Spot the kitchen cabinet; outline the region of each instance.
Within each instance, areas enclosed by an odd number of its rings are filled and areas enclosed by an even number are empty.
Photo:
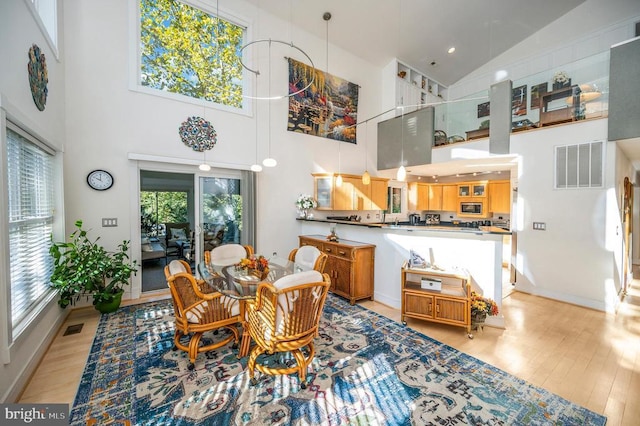
[[[332,174],[312,174],[314,177],[315,195],[318,205],[317,210],[341,210],[346,211],[369,210],[385,210],[387,207],[387,195],[388,179],[384,178],[376,178],[372,177],[369,185],[362,184],[362,177],[358,175],[350,175],[342,174],[343,182],[339,188],[335,183],[336,176]]]
[[[471,296],[470,275],[461,271],[446,271],[426,269],[412,269],[405,263],[401,269],[401,298],[401,322],[406,325],[406,317],[464,327],[470,334],[471,322],[470,310]],[[421,277],[427,277],[441,280],[441,289],[435,290],[421,287]]]
[[[446,211],[455,212],[458,210],[458,189],[457,185],[448,185],[444,184],[446,185],[442,185],[442,211]]]
[[[425,183],[412,182],[408,184],[409,210],[414,211],[421,211],[429,209],[429,185]]]
[[[443,194],[443,190],[442,185],[438,185],[430,184],[429,187],[428,196],[429,200],[428,207],[429,210],[442,210]]]
[[[388,179],[380,178],[375,178],[371,178],[370,186],[371,196],[370,195],[371,206],[370,210],[386,210],[388,206]]]
[[[509,214],[511,210],[511,192],[510,181],[491,181],[489,184],[489,211],[493,213],[502,213]]]
[[[481,181],[479,182],[467,182],[458,184],[458,197],[487,197],[487,181]]]
[[[352,305],[358,300],[365,299],[373,300],[374,286],[374,277],[375,245],[347,240],[341,240],[337,242],[326,241],[325,237],[318,235],[311,235],[307,236],[299,236],[299,246],[312,245],[328,255],[327,261],[324,272],[328,274],[331,280],[330,291],[348,299]]]
[[[442,186],[437,184],[431,184],[415,182],[408,183],[409,193],[409,210],[417,211],[432,210],[442,210]]]

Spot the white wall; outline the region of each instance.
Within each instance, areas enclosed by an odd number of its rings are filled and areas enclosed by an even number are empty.
[[[0,1],[0,105],[10,118],[55,147],[60,147],[65,137],[65,131],[64,64],[56,59],[28,8],[23,0]],[[55,297],[48,303],[41,315],[28,325],[24,332],[7,346],[7,317],[9,292],[8,243],[6,215],[4,210],[0,216],[2,220],[0,242],[0,349],[2,363],[0,365],[0,401],[13,402],[32,373],[65,316],[66,312],[58,308]],[[39,111],[33,102],[29,86],[27,67],[29,49],[33,43],[37,44],[45,55],[48,72],[48,95],[44,111]],[[5,149],[3,139],[0,148]],[[4,164],[0,164],[0,170],[4,169]],[[6,206],[3,199],[0,206]],[[58,212],[65,212],[61,207]],[[62,45],[59,50],[64,51]]]
[[[614,207],[608,198],[612,185],[611,178],[612,168],[608,169],[604,188],[554,190],[554,150],[556,146],[606,140],[607,130],[605,119],[585,122],[511,135],[511,152],[521,156],[521,166],[518,171],[517,211],[513,214],[517,229],[517,276],[516,289],[601,310],[612,309],[612,271],[613,255],[611,245],[606,239],[615,236],[616,228],[612,228],[607,216]],[[615,150],[607,149],[606,165],[615,162]],[[533,230],[532,221],[546,223],[546,231]]]
[[[136,202],[137,190],[131,182],[128,153],[163,156],[183,160],[201,161],[203,155],[192,151],[181,142],[176,129],[190,115],[202,115],[213,124],[218,133],[218,142],[206,159],[215,164],[247,169],[255,160],[256,121],[253,117],[188,104],[129,90],[129,4],[127,0],[100,2],[69,0],[65,3],[67,77],[68,135],[65,156],[68,224],[79,218],[103,234],[103,241],[113,243],[132,237],[130,229],[136,229],[138,217],[126,208]],[[258,101],[258,156],[260,160],[267,156],[268,131],[271,130],[271,154],[279,163],[274,169],[265,168],[258,176],[257,252],[287,252],[297,244],[297,230],[292,224],[296,216],[295,200],[300,193],[313,194],[312,172],[337,171],[339,148],[342,173],[362,173],[366,164],[362,133],[357,146],[287,131],[287,99],[272,101],[270,124],[268,101]],[[221,0],[221,11],[230,11],[254,24],[254,39],[292,40],[310,55],[318,68],[325,70],[326,40],[308,36],[304,31],[263,12],[259,14],[257,33],[255,6],[241,1]],[[377,113],[379,104],[380,70],[330,44],[329,51],[330,73],[360,85],[358,113],[361,118]],[[286,93],[288,77],[287,63],[282,57],[289,52],[277,54],[275,44],[272,65],[272,95]],[[116,184],[108,192],[97,192],[88,188],[85,182],[86,173],[95,168],[106,168],[114,174]],[[376,148],[372,124],[368,136],[369,171],[374,169]],[[101,229],[100,217],[115,217],[120,220],[117,228]],[[264,94],[268,83],[259,80],[259,91]],[[269,73],[263,69],[264,79]]]

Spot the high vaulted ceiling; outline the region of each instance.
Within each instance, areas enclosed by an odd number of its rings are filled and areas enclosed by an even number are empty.
[[[375,65],[382,66],[397,58],[447,87],[452,84],[584,2],[585,0],[360,0],[250,0],[257,6],[325,40],[328,27],[322,16],[326,11],[332,14],[328,29],[330,44],[337,45]],[[456,51],[448,55],[447,50],[454,45]]]

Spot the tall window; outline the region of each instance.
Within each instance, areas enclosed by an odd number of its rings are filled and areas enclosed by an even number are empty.
[[[245,28],[221,17],[210,11],[206,11],[175,0],[140,0],[140,33],[141,37],[140,78],[139,82],[142,86],[195,98],[238,109],[243,108],[243,69],[240,59],[240,50],[244,42]]]
[[[55,200],[54,179],[54,153],[13,124],[7,123],[8,218],[10,257],[11,320],[14,331],[50,289],[49,284],[53,266],[52,258],[49,254],[50,241],[53,230],[53,216]]]
[[[38,24],[51,45],[52,49],[57,57],[57,0],[29,0],[28,4],[30,5],[33,14]]]

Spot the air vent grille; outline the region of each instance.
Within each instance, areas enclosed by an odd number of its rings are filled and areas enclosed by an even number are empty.
[[[603,187],[603,174],[604,144],[603,140],[594,142],[574,145],[556,146],[555,159],[556,164],[555,171],[555,189],[564,189],[597,188]]]

